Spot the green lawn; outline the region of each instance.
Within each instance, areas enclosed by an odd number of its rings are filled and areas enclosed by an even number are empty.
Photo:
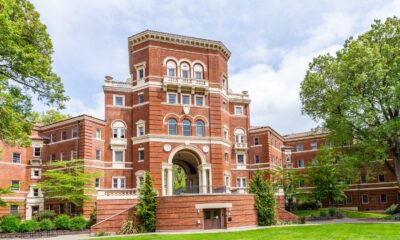
[[[381,219],[390,217],[389,215],[382,213],[363,212],[351,210],[346,210],[342,209],[340,210],[346,217],[351,218],[374,218]],[[294,213],[298,216],[309,216],[313,215],[315,216],[319,216],[321,211],[328,213],[327,209],[322,209],[318,210],[303,210],[295,211]]]
[[[107,239],[120,240],[124,239],[143,240],[198,240],[202,239],[207,240],[212,240],[216,239],[221,240],[234,240],[257,239],[292,240],[296,239],[307,240],[322,240],[326,239],[333,240],[358,240],[366,240],[370,239],[377,240],[389,240],[400,239],[400,224],[328,224],[326,225],[296,226],[287,226],[245,231],[234,232],[216,233],[193,234],[165,235],[155,235],[137,236],[123,237],[105,238]]]

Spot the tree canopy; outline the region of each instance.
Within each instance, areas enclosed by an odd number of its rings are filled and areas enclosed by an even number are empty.
[[[370,30],[356,38],[349,38],[344,45],[335,55],[323,54],[313,59],[301,85],[300,97],[302,102],[302,111],[317,121],[322,122],[323,127],[329,130],[329,140],[337,150],[342,152],[347,158],[352,158],[355,165],[364,166],[379,161],[386,164],[391,171],[396,174],[397,181],[400,182],[400,141],[399,137],[400,127],[400,83],[399,79],[400,69],[400,20],[396,17],[392,17],[383,22],[376,19]],[[394,167],[388,159],[394,159]]]
[[[12,145],[18,144],[24,146],[29,145],[30,141],[29,137],[32,126],[32,97],[36,96],[38,100],[47,105],[57,108],[63,108],[65,103],[68,99],[64,94],[64,87],[60,79],[52,70],[52,58],[53,48],[51,40],[46,30],[46,26],[40,21],[39,14],[28,0],[0,0],[0,116],[0,139]]]
[[[33,122],[37,123],[44,124],[44,125],[49,124],[63,120],[71,117],[71,116],[67,114],[63,114],[56,110],[52,109],[40,113],[38,112],[33,112],[32,117]]]

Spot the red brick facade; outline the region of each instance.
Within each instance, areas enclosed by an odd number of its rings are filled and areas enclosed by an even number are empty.
[[[250,100],[247,91],[234,93],[229,89],[228,68],[229,51],[221,42],[150,31],[145,31],[129,37],[129,64],[131,77],[126,81],[116,81],[107,75],[103,88],[105,100],[105,120],[84,115],[43,126],[36,126],[32,133],[32,146],[27,148],[17,148],[1,145],[0,176],[0,187],[11,186],[12,180],[19,181],[20,187],[12,194],[2,197],[20,207],[0,208],[0,216],[13,211],[18,211],[28,219],[38,210],[51,209],[59,213],[72,213],[81,211],[88,217],[94,206],[94,202],[88,203],[81,209],[76,209],[72,206],[66,209],[54,201],[45,201],[40,190],[36,192],[32,188],[41,178],[44,163],[54,160],[84,159],[85,171],[95,171],[103,174],[93,183],[98,191],[92,197],[97,202],[98,222],[93,231],[98,231],[107,225],[115,232],[137,199],[136,192],[146,171],[150,172],[159,195],[157,217],[158,230],[199,229],[208,227],[202,221],[204,212],[195,206],[208,206],[212,209],[222,204],[218,211],[219,217],[224,216],[224,222],[212,222],[220,227],[233,227],[255,225],[257,221],[253,196],[246,194],[251,174],[256,169],[272,170],[286,166],[286,157],[281,150],[284,145],[294,145],[309,139],[283,137],[270,128],[250,128]],[[186,189],[177,190],[173,188],[173,166],[178,166],[186,172]],[[308,145],[304,143],[304,152],[292,153],[294,168],[297,157],[304,159],[307,165],[316,152],[308,150]],[[281,219],[293,220],[293,216],[283,210],[281,198],[278,210]],[[371,209],[382,207],[371,198]],[[179,219],[173,226],[167,223],[173,218]],[[395,197],[392,193],[387,196],[391,203]],[[316,138],[317,144],[323,144],[323,138]]]

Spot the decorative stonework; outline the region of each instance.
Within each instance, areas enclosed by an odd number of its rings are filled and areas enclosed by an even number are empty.
[[[209,151],[209,146],[205,145],[206,146],[203,146],[202,150],[204,151],[202,152],[208,153]]]
[[[163,150],[167,152],[171,151],[171,145],[169,144],[165,144],[163,148],[165,149]]]

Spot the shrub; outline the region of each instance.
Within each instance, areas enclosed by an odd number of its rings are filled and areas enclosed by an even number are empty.
[[[70,217],[68,215],[62,214],[58,216],[57,216],[54,222],[55,224],[56,229],[67,230],[70,228]]]
[[[96,237],[108,236],[111,234],[104,232],[98,232],[93,235]]]
[[[55,227],[54,223],[49,219],[43,219],[40,223],[39,221],[39,226],[41,230],[45,231],[49,231],[54,229]]]
[[[320,217],[327,217],[328,216],[326,212],[324,211],[320,211]]]
[[[276,206],[275,198],[275,194],[272,187],[270,183],[263,179],[264,171],[257,170],[251,180],[250,185],[250,193],[253,193],[255,196],[255,204],[258,211],[258,225],[263,226],[272,225],[276,223],[276,211],[275,204]]]
[[[77,216],[70,219],[69,229],[72,230],[82,230],[88,227],[88,222],[85,218],[81,216]]]
[[[306,222],[306,216],[301,216],[300,215],[299,220],[301,224],[305,224]]]
[[[136,225],[136,221],[134,220],[124,220],[123,225],[122,225],[118,234],[131,234],[138,233],[138,229]],[[143,229],[139,232],[141,232],[145,231],[145,229]]]
[[[21,223],[19,227],[19,232],[34,232],[38,230],[39,230],[39,223],[37,221],[33,220],[26,220]]]
[[[20,220],[18,216],[14,215],[6,215],[2,217],[0,225],[0,230],[1,228],[3,232],[9,233],[13,233],[18,231],[19,230]]]
[[[329,216],[335,216],[337,212],[337,209],[333,207],[330,207],[328,210]]]
[[[392,215],[398,213],[400,213],[400,204],[393,204],[385,210],[385,213]]]
[[[306,202],[298,203],[295,205],[295,209],[300,210],[317,210],[321,208],[322,206],[321,202],[320,202],[316,200],[311,200]]]
[[[150,174],[146,172],[143,185],[142,183],[139,190],[139,195],[138,197],[139,201],[136,207],[136,214],[140,221],[142,229],[146,232],[154,232],[156,223],[156,206],[157,202],[156,201],[157,193],[153,186],[152,178]]]
[[[89,226],[91,226],[95,224],[96,224],[97,218],[97,206],[95,206],[92,211],[90,215],[89,221],[88,225],[89,223]]]
[[[50,219],[52,221],[54,220],[56,215],[54,211],[50,210],[43,210],[45,211],[40,211],[33,216],[33,219],[39,222],[40,222],[45,219]]]

